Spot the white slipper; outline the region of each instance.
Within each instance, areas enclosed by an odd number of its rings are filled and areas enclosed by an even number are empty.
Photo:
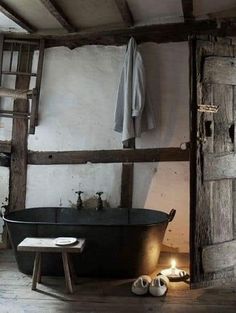
[[[149,287],[149,291],[151,295],[158,297],[164,296],[167,292],[168,290],[169,280],[166,276],[162,275],[157,275],[152,281]]]
[[[149,286],[151,282],[152,281],[150,276],[146,275],[141,275],[143,276],[138,277],[134,282],[131,289],[134,294],[139,295],[143,295],[148,293],[149,287]]]

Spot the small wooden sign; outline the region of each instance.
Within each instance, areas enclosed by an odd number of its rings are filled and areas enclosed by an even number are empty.
[[[201,112],[213,113],[217,113],[219,109],[219,106],[212,105],[208,104],[199,104],[198,107],[198,111]]]

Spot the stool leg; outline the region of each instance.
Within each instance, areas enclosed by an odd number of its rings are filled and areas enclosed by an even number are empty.
[[[72,280],[74,284],[78,284],[77,276],[76,273],[73,262],[72,261],[71,255],[69,253],[68,255],[68,259],[70,271]]]
[[[73,293],[73,289],[70,275],[70,272],[68,260],[68,254],[66,252],[62,252],[63,265],[64,269],[66,285],[67,289],[69,293]]]
[[[34,263],[33,273],[32,280],[32,290],[36,290],[37,285],[38,271],[40,261],[40,257],[41,253],[40,252],[36,252]]]
[[[39,259],[39,263],[37,277],[37,282],[40,283],[41,283],[41,269],[42,257],[42,253],[40,253]]]

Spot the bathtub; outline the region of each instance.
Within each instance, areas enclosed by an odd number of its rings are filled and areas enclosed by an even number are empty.
[[[171,210],[169,214],[160,211],[145,209],[123,209],[125,208],[105,209],[98,211],[95,209],[85,209],[77,210],[73,208],[49,207],[47,208],[32,208],[10,213],[4,217],[14,251],[19,270],[26,274],[32,274],[34,254],[30,252],[17,252],[17,245],[26,237],[57,237],[66,236],[82,238],[86,238],[86,246],[82,254],[73,255],[72,258],[76,271],[79,276],[127,277],[135,277],[141,274],[150,274],[155,270],[158,260],[161,246],[168,223],[174,218],[175,210]],[[56,254],[44,253],[42,263],[42,275],[63,275],[63,268],[60,254]]]

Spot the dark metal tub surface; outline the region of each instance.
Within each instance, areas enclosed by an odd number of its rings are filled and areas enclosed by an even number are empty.
[[[171,210],[170,214],[154,210],[144,209],[125,209],[121,208],[111,209],[105,209],[98,211],[95,209],[84,209],[78,210],[71,208],[61,208],[52,207],[48,208],[32,208],[10,213],[4,217],[8,230],[18,265],[20,271],[27,274],[32,274],[34,254],[29,252],[17,252],[17,245],[26,237],[57,237],[66,236],[82,238],[86,238],[86,247],[82,254],[78,255],[73,255],[73,260],[78,276],[127,277],[133,277],[143,274],[150,274],[155,270],[158,260],[161,246],[168,223],[172,220],[175,214],[175,210]],[[47,275],[62,275],[63,271],[61,259],[60,255],[56,254],[44,253],[42,263],[42,274]]]

